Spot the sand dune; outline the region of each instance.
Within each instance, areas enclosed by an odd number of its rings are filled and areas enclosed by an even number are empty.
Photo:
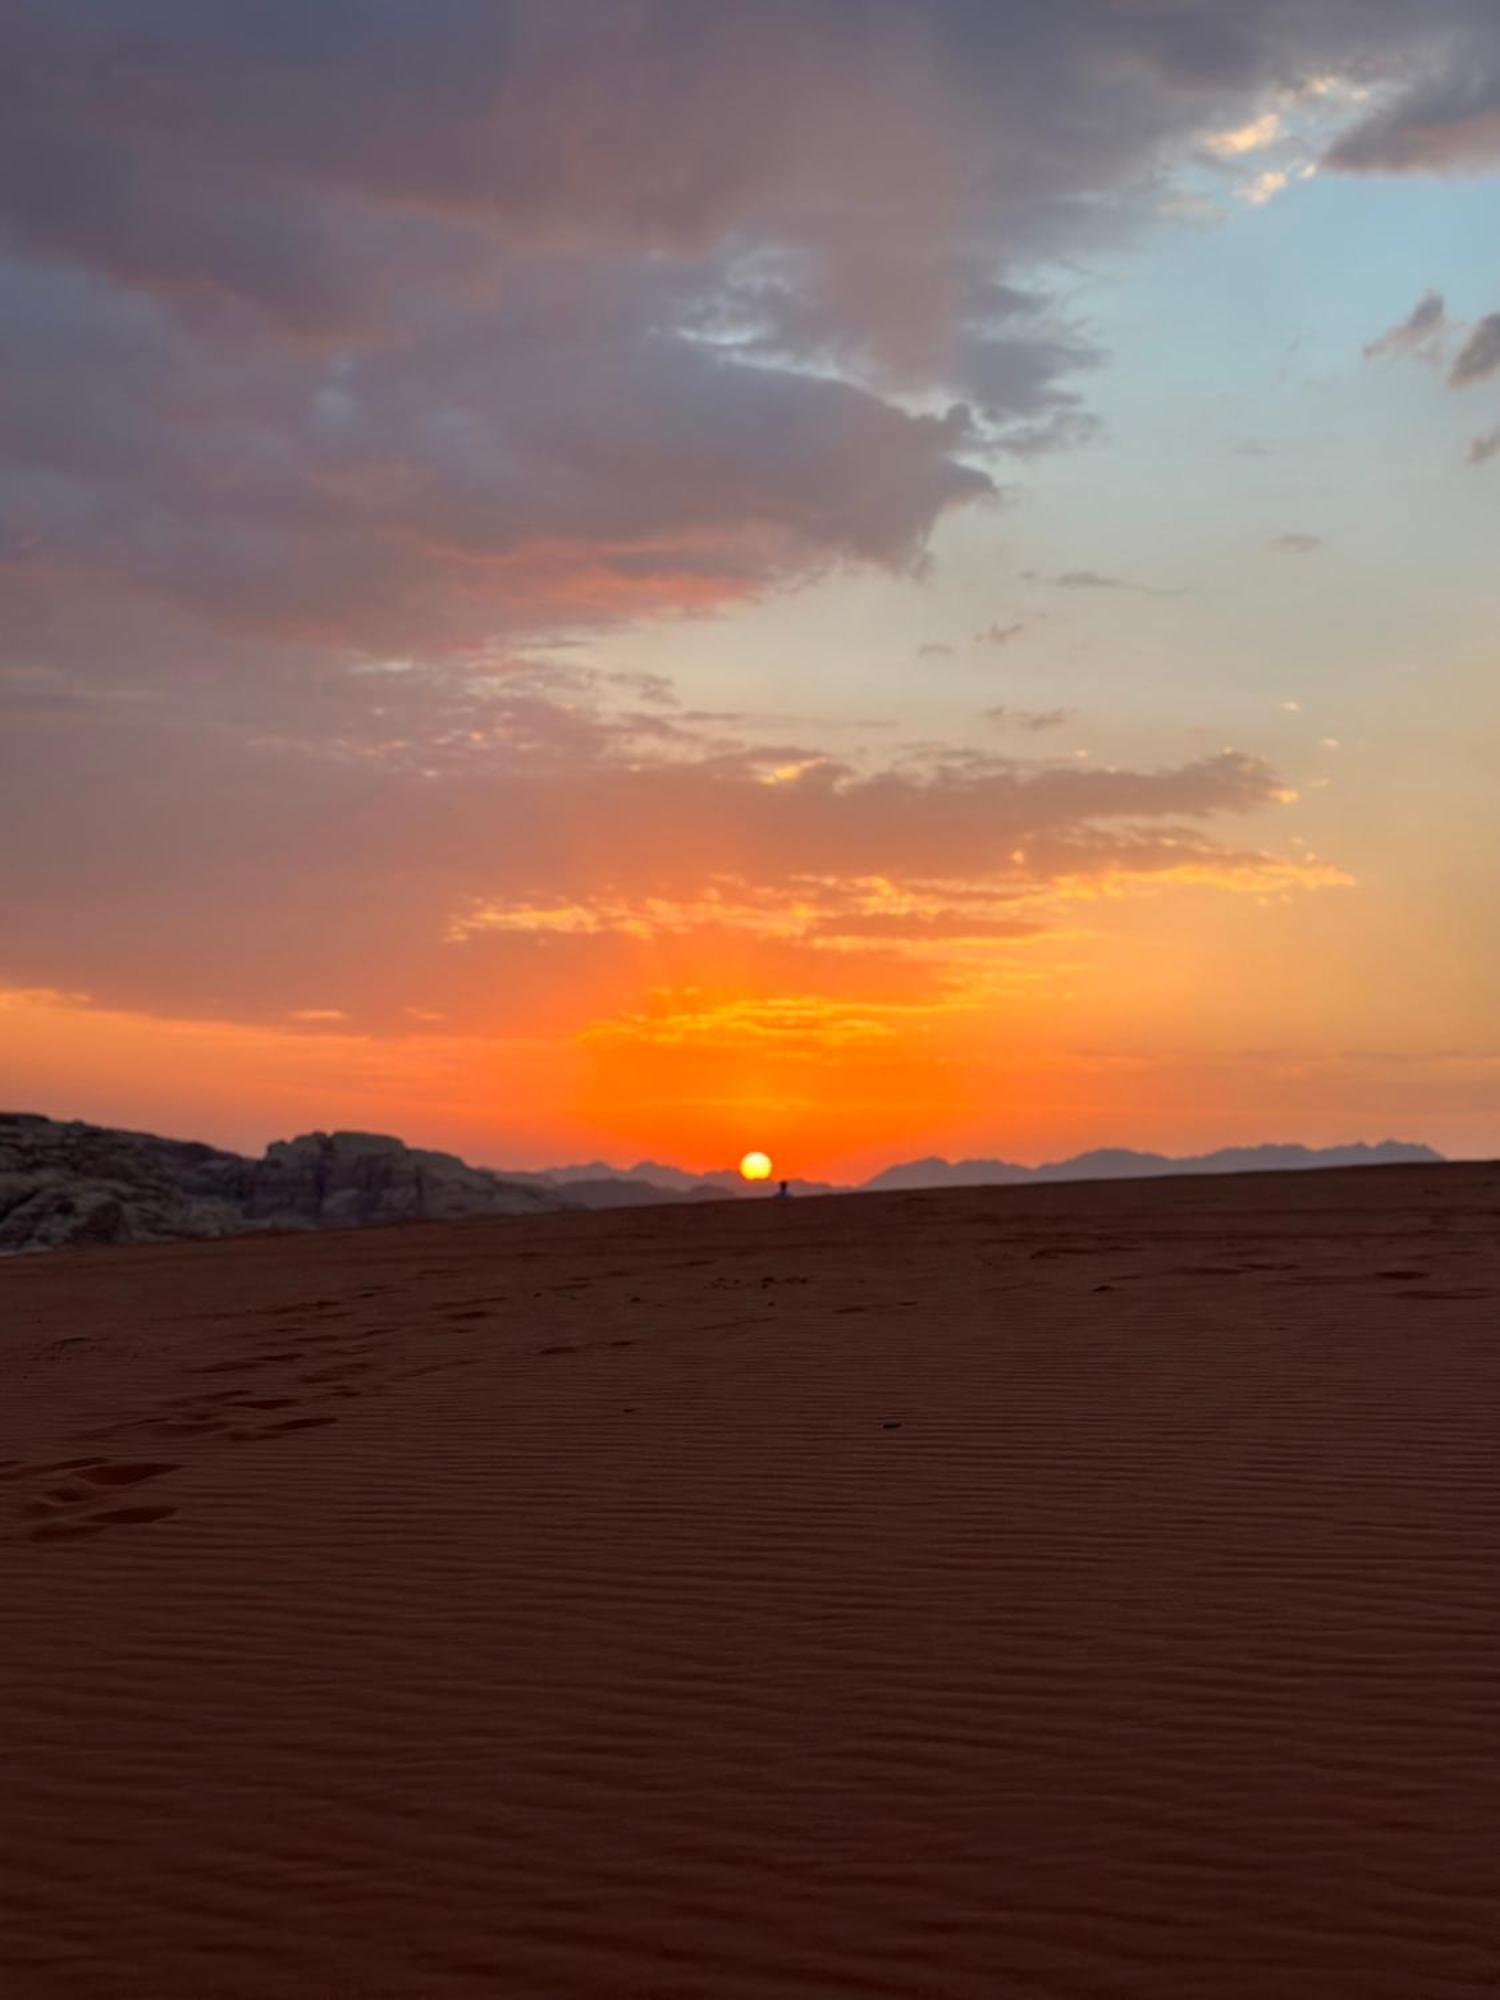
[[[215,2000],[215,1996],[628,1995],[677,2000],[1075,2000],[1474,2000],[1500,1992],[1500,1593],[1500,1169],[1446,1168],[708,1206],[58,1255],[0,1266],[3,1804],[0,1810],[0,1979],[15,2000]]]

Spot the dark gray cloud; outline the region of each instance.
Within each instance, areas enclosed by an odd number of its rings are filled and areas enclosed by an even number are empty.
[[[1448,377],[1451,387],[1464,389],[1500,373],[1500,313],[1492,313],[1481,319],[1469,334],[1453,363]]]
[[[1350,172],[1444,172],[1487,167],[1500,158],[1500,23],[1487,0],[1469,0],[1469,4],[1372,8],[1371,48],[1381,52],[1372,66],[1383,86],[1372,111],[1334,147],[1329,165]],[[1380,15],[1394,16],[1392,42],[1384,48],[1377,38]]]
[[[1275,552],[1299,556],[1305,556],[1321,552],[1327,544],[1321,536],[1304,532],[1293,531],[1278,535],[1266,545]]]
[[[994,621],[975,635],[975,644],[991,648],[1004,648],[1018,641],[1029,628],[1029,621],[1025,620]]]
[[[236,0],[53,0],[0,17],[0,220],[8,358],[41,392],[6,405],[5,557],[50,565],[69,591],[88,578],[175,598],[222,622],[379,645],[622,615],[751,591],[829,561],[912,562],[943,510],[993,493],[995,456],[1060,449],[1090,432],[1082,391],[1099,351],[1029,276],[1039,260],[1097,242],[1150,203],[1170,147],[1279,90],[1340,70],[1363,81],[1375,107],[1334,163],[1368,165],[1377,146],[1436,132],[1464,78],[1466,131],[1481,112],[1500,34],[1478,0],[1255,0],[1210,14],[1172,0],[1061,0],[996,9],[988,0],[762,0],[754,9],[649,0],[343,0],[334,8]]]
[[[1470,465],[1478,467],[1488,463],[1493,459],[1500,455],[1500,426],[1474,438],[1467,451],[1467,461]]]
[[[315,350],[205,352],[149,302],[97,286],[73,271],[0,272],[0,371],[27,391],[0,399],[0,516],[62,587],[109,583],[167,596],[224,622],[268,632],[335,632],[368,648],[475,640],[490,628],[617,616],[741,594],[772,574],[840,558],[909,563],[944,509],[992,492],[991,479],[962,456],[976,436],[963,409],[917,416],[855,384],[738,360],[671,324],[692,281],[617,267],[564,270],[518,265],[500,305],[415,307],[378,347],[329,356]]]

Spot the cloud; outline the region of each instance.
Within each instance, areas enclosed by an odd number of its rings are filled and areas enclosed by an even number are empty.
[[[918,657],[928,659],[952,658],[957,650],[954,646],[945,642],[927,642],[918,647]]]
[[[1500,313],[1492,313],[1481,319],[1469,334],[1453,363],[1448,376],[1450,387],[1463,390],[1500,373]]]
[[[1460,392],[1500,375],[1500,313],[1493,313],[1464,328],[1449,319],[1441,294],[1429,291],[1408,318],[1365,347],[1366,356],[1411,355],[1433,364],[1447,364],[1446,382],[1449,389]],[[1500,430],[1493,430],[1474,437],[1466,452],[1466,463],[1478,468],[1500,453]],[[1458,351],[1448,363],[1453,343],[1458,342]]]
[[[71,707],[0,715],[0,890],[9,913],[0,970],[6,985],[92,991],[102,1007],[328,1025],[336,1012],[398,1033],[435,1011],[457,1032],[494,1022],[513,1034],[577,1018],[649,969],[640,952],[667,952],[684,975],[729,938],[794,972],[809,953],[820,965],[855,937],[867,956],[889,916],[904,914],[936,966],[953,938],[1056,923],[1048,901],[1064,881],[1167,882],[1194,868],[1231,887],[1275,860],[1215,838],[1214,823],[1270,810],[1286,793],[1264,762],[1231,753],[1157,770],[1083,768],[932,748],[910,759],[839,758],[811,744],[733,733],[639,706],[605,677],[579,665],[476,661],[439,670],[400,666],[375,674],[325,658],[314,690],[298,675],[279,688],[237,680],[222,661],[195,682],[159,663],[171,702],[100,702],[81,678]],[[1054,727],[1047,711],[1016,711],[1016,728]]]
[[[1282,534],[1272,539],[1267,545],[1271,550],[1282,553],[1304,556],[1320,552],[1326,547],[1325,538],[1313,534],[1292,531]]]
[[[1450,328],[1443,296],[1436,291],[1428,291],[1407,318],[1366,344],[1363,351],[1366,357],[1372,359],[1413,354],[1429,359],[1441,359],[1445,338]]]
[[[1293,176],[1285,169],[1266,169],[1251,179],[1241,191],[1241,199],[1254,208],[1265,206],[1286,190]]]
[[[1181,591],[1148,584],[1085,568],[1053,573],[1029,570],[1021,572],[1023,581],[1073,592],[1120,592],[1156,596],[1179,596]]]
[[[685,705],[595,676],[587,647],[624,623],[699,616],[849,565],[919,574],[945,520],[994,505],[1034,458],[1087,440],[1098,333],[1043,274],[1118,247],[1214,154],[1280,175],[1284,139],[1315,97],[1337,171],[1451,169],[1488,147],[1500,31],[1480,0],[1249,0],[1236,5],[761,0],[752,8],[669,0],[52,1],[0,10],[0,806],[7,979],[211,1021],[239,1009],[309,1043],[292,1013],[539,1033],[640,992],[659,960],[687,980],[712,940],[804,992],[882,950],[922,967],[1053,924],[1066,897],[1176,881],[1319,885],[1221,830],[1282,796],[1276,773],[1250,757],[1131,772],[951,754],[910,762],[833,756],[814,731],[732,717],[700,682]],[[1029,578],[1066,592],[1171,592],[1084,567]],[[902,906],[836,899],[842,880],[893,884]],[[1457,365],[1477,381],[1491,366],[1476,332]]]
[[[1074,710],[1060,707],[1044,710],[1035,710],[999,705],[983,710],[984,719],[995,726],[1033,733],[1052,730],[1064,725],[1074,717]]]
[[[35,552],[23,566],[71,591],[92,585],[165,597],[217,623],[276,637],[329,636],[370,649],[476,642],[490,632],[599,622],[742,597],[771,581],[841,560],[909,566],[942,512],[992,493],[992,480],[963,456],[978,438],[962,409],[916,416],[856,385],[769,365],[743,365],[673,322],[693,310],[694,278],[618,269],[570,272],[518,265],[501,304],[413,311],[378,347],[337,360],[296,348],[246,362],[204,355],[150,309],[120,298],[103,314],[93,288],[73,274],[0,272],[0,295],[20,308],[0,317],[0,365],[33,383],[33,394],[0,414],[9,467],[0,485],[0,513]]]
[[[1213,158],[1233,160],[1264,149],[1274,144],[1281,135],[1283,126],[1282,116],[1277,111],[1266,111],[1248,123],[1231,130],[1208,135],[1202,142],[1204,150]]]
[[[1138,587],[1125,580],[1091,570],[1072,570],[1037,580],[1049,582],[1055,587],[1066,590],[1087,591],[1109,591],[1130,590]]]
[[[1482,0],[1461,0],[1461,4],[1440,4],[1426,9],[1392,6],[1382,10],[1408,45],[1390,47],[1383,82],[1373,109],[1340,138],[1331,151],[1329,164],[1343,172],[1445,173],[1486,167],[1500,157],[1500,39],[1493,10]]]
[[[1029,620],[1015,620],[1006,622],[995,622],[975,635],[974,644],[993,648],[1003,648],[1013,643],[1025,634],[1029,627]]]
[[[1463,338],[1447,372],[1448,386],[1461,391],[1500,373],[1500,312],[1487,315],[1466,329],[1450,320],[1441,294],[1428,292],[1407,319],[1365,346],[1366,357],[1413,356],[1437,364],[1447,359],[1451,340]]]
[[[1149,213],[1173,158],[1255,158],[1282,135],[1298,93],[1373,105],[1384,137],[1482,119],[1497,70],[1497,32],[1477,3],[1378,1],[1375,25],[1336,0],[1254,0],[1214,19],[1169,0],[1112,8],[1081,0],[997,11],[985,0],[896,9],[875,0],[769,0],[751,11],[664,0],[350,0],[338,9],[246,9],[236,0],[59,0],[0,20],[0,186],[9,256],[0,303],[7,357],[41,392],[8,419],[4,552],[72,593],[87,585],[168,597],[223,625],[376,649],[659,615],[733,600],[842,562],[912,565],[947,511],[993,498],[1000,459],[1065,448],[1091,434],[1083,393],[1100,350],[1033,273]],[[1364,115],[1334,161],[1370,164],[1377,128]]]

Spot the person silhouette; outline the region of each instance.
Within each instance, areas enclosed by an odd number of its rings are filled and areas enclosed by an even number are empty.
[[[775,1198],[780,1199],[786,1199],[790,1198],[790,1191],[789,1182],[785,1179],[780,1180]]]

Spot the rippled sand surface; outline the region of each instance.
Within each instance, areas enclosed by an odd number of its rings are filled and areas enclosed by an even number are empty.
[[[0,1264],[0,1744],[0,1988],[15,2000],[217,2000],[217,1996],[672,1996],[672,2000],[1103,2000],[1495,2000],[1500,1972],[1500,1169],[1458,1167],[696,1207],[62,1255]]]

